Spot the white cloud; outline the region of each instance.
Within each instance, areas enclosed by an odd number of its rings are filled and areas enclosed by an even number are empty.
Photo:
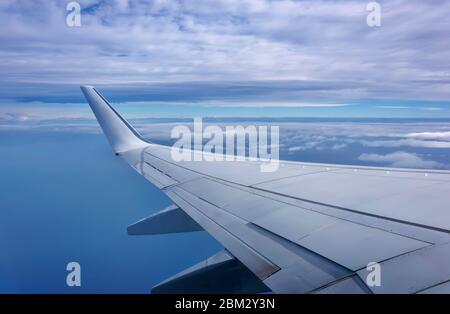
[[[332,146],[332,150],[341,150],[347,147],[347,144],[343,143],[339,143],[341,144],[335,144]]]
[[[386,165],[393,167],[402,168],[424,168],[428,169],[437,168],[441,168],[444,166],[442,164],[435,161],[430,160],[426,160],[421,157],[417,154],[400,151],[393,152],[385,155],[377,154],[363,154],[358,157],[358,160],[378,163]]]
[[[213,102],[209,102],[206,104],[216,107],[256,107],[260,108],[269,107],[276,107],[297,108],[312,108],[335,107],[345,107],[351,104],[329,103],[314,103],[292,102],[275,102],[261,101],[259,102],[223,102],[217,103]]]
[[[369,147],[413,147],[436,148],[450,148],[450,142],[436,141],[428,141],[416,139],[400,139],[396,140],[373,140],[375,141],[362,140],[359,142],[363,145]]]
[[[410,133],[406,134],[406,137],[412,138],[416,138],[426,140],[439,140],[450,141],[450,131],[445,131],[447,132],[428,132]]]
[[[287,150],[290,153],[301,151],[312,150],[312,149],[320,151],[320,150],[324,150],[326,147],[326,143],[323,142],[325,141],[317,140],[319,141],[314,140],[310,140],[305,142],[300,145],[293,146],[289,146]]]
[[[0,103],[0,121],[18,122],[35,121],[44,121],[51,120],[56,121],[61,120],[84,119],[93,119],[94,116],[88,106],[83,104],[47,104],[39,102],[33,102],[25,104],[19,104],[12,102],[7,104]]]
[[[437,107],[422,107],[419,109],[427,111],[439,111],[443,110],[443,108]]]
[[[410,107],[406,106],[376,106],[376,108],[385,109],[410,109]]]

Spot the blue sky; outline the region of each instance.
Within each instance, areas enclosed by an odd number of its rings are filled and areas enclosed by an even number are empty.
[[[94,84],[113,102],[122,104],[124,112],[136,117],[187,117],[196,115],[221,116],[412,117],[450,117],[450,62],[449,58],[450,42],[448,35],[450,8],[449,1],[423,1],[399,0],[381,1],[382,27],[371,28],[366,25],[366,1],[278,1],[260,0],[238,1],[227,0],[207,1],[202,0],[170,1],[79,1],[82,9],[80,27],[67,27],[66,22],[66,1],[13,1],[7,0],[0,3],[0,120],[92,118],[77,87],[82,84]]]

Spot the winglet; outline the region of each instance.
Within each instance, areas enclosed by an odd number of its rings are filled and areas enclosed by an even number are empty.
[[[144,147],[149,145],[149,143],[143,139],[129,123],[123,118],[120,115],[107,101],[93,86],[80,86],[82,91],[103,131],[108,139],[116,154],[119,153],[138,148]]]

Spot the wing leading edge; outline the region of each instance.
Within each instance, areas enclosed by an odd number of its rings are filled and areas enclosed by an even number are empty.
[[[259,292],[267,288],[278,293],[411,293],[434,291],[448,291],[450,276],[450,215],[448,205],[450,201],[450,172],[375,168],[288,162],[281,162],[278,172],[268,173],[259,172],[260,163],[256,161],[231,161],[218,162],[186,161],[176,162],[172,160],[169,147],[149,143],[141,137],[93,87],[83,86],[82,90],[98,121],[115,152],[123,158],[138,172],[163,191],[176,205],[170,212],[176,226],[157,225],[156,221],[167,221],[167,209],[162,215],[145,219],[135,226],[136,234],[153,234],[161,230],[167,232],[206,230],[227,249],[210,267],[195,266],[158,285],[154,292],[176,289],[193,291],[191,285],[200,283],[205,288],[204,278],[214,270],[216,276],[233,273],[239,279],[225,286],[231,292]],[[376,262],[382,270],[381,285],[372,285],[366,280],[372,269],[366,265]],[[187,216],[175,211],[181,209]],[[261,284],[255,284],[255,277]]]

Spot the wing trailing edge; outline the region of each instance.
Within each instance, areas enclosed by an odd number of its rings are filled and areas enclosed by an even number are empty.
[[[224,250],[189,268],[158,284],[152,288],[152,293],[258,293],[269,292],[270,290],[264,283],[238,260],[227,251]]]
[[[156,213],[133,224],[127,227],[127,231],[129,235],[149,235],[160,234],[176,233],[200,231],[204,229],[191,218],[181,209],[175,205],[171,205],[163,210]]]

